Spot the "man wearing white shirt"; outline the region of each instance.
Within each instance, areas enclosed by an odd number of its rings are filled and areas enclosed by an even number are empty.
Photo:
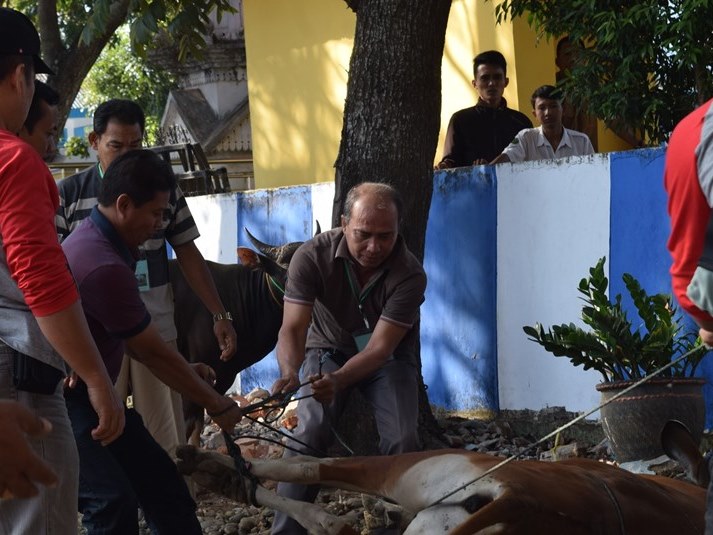
[[[533,114],[541,124],[539,127],[521,130],[503,152],[490,163],[495,164],[503,162],[515,162],[562,158],[570,156],[590,155],[594,153],[593,146],[586,134],[565,128],[562,123],[562,98],[560,90],[550,85],[545,85],[536,89],[532,96]]]

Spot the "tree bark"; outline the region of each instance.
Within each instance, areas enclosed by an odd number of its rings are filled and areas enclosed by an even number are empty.
[[[439,134],[441,102],[441,66],[447,22],[451,0],[344,0],[356,13],[356,29],[353,52],[351,57],[340,149],[335,165],[335,195],[332,219],[333,227],[338,225],[347,192],[354,186],[364,181],[385,182],[397,188],[404,197],[404,212],[400,230],[410,250],[423,261],[426,227],[433,189],[433,163]],[[421,379],[421,392],[419,403],[421,438],[427,444],[432,443],[433,435],[439,435]]]

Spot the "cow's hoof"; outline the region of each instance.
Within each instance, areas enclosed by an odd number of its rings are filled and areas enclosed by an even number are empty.
[[[203,451],[190,445],[182,445],[175,450],[178,458],[177,467],[180,473],[184,475],[190,475],[195,482],[201,486],[239,502],[247,503],[248,497],[247,485],[253,484],[244,478],[237,472],[231,459],[216,453]]]

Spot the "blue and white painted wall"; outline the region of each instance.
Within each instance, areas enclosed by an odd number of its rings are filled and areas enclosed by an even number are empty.
[[[485,414],[501,409],[536,409],[558,405],[580,412],[596,405],[599,397],[594,387],[601,379],[598,373],[574,368],[567,359],[556,358],[526,338],[521,327],[539,322],[548,325],[579,320],[581,305],[576,289],[580,280],[602,255],[607,257],[611,294],[626,293],[620,276],[625,272],[633,273],[648,292],[670,292],[668,273],[670,258],[665,246],[669,228],[662,180],[665,149],[650,149],[549,161],[464,168],[435,173],[434,192],[428,225],[424,263],[429,279],[421,326],[423,373],[431,402],[446,408]],[[235,245],[250,245],[242,228],[247,227],[259,238],[269,243],[303,240],[312,236],[316,219],[327,229],[332,214],[333,184],[323,184],[190,198],[189,203],[203,235],[198,243],[207,258],[223,262],[236,262]],[[256,386],[269,387],[278,372],[272,356],[242,374],[243,391]],[[713,363],[704,363],[703,372],[713,378]],[[713,390],[706,386],[707,399],[713,400]]]

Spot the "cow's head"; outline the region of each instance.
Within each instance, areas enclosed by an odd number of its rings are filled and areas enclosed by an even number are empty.
[[[254,269],[261,269],[276,279],[280,283],[284,283],[287,273],[287,269],[292,258],[296,250],[304,242],[292,242],[278,246],[265,243],[259,240],[246,228],[246,233],[251,242],[259,252],[253,250],[245,247],[238,247],[237,253],[241,264],[245,265]],[[315,236],[321,232],[319,222],[317,222]]]

